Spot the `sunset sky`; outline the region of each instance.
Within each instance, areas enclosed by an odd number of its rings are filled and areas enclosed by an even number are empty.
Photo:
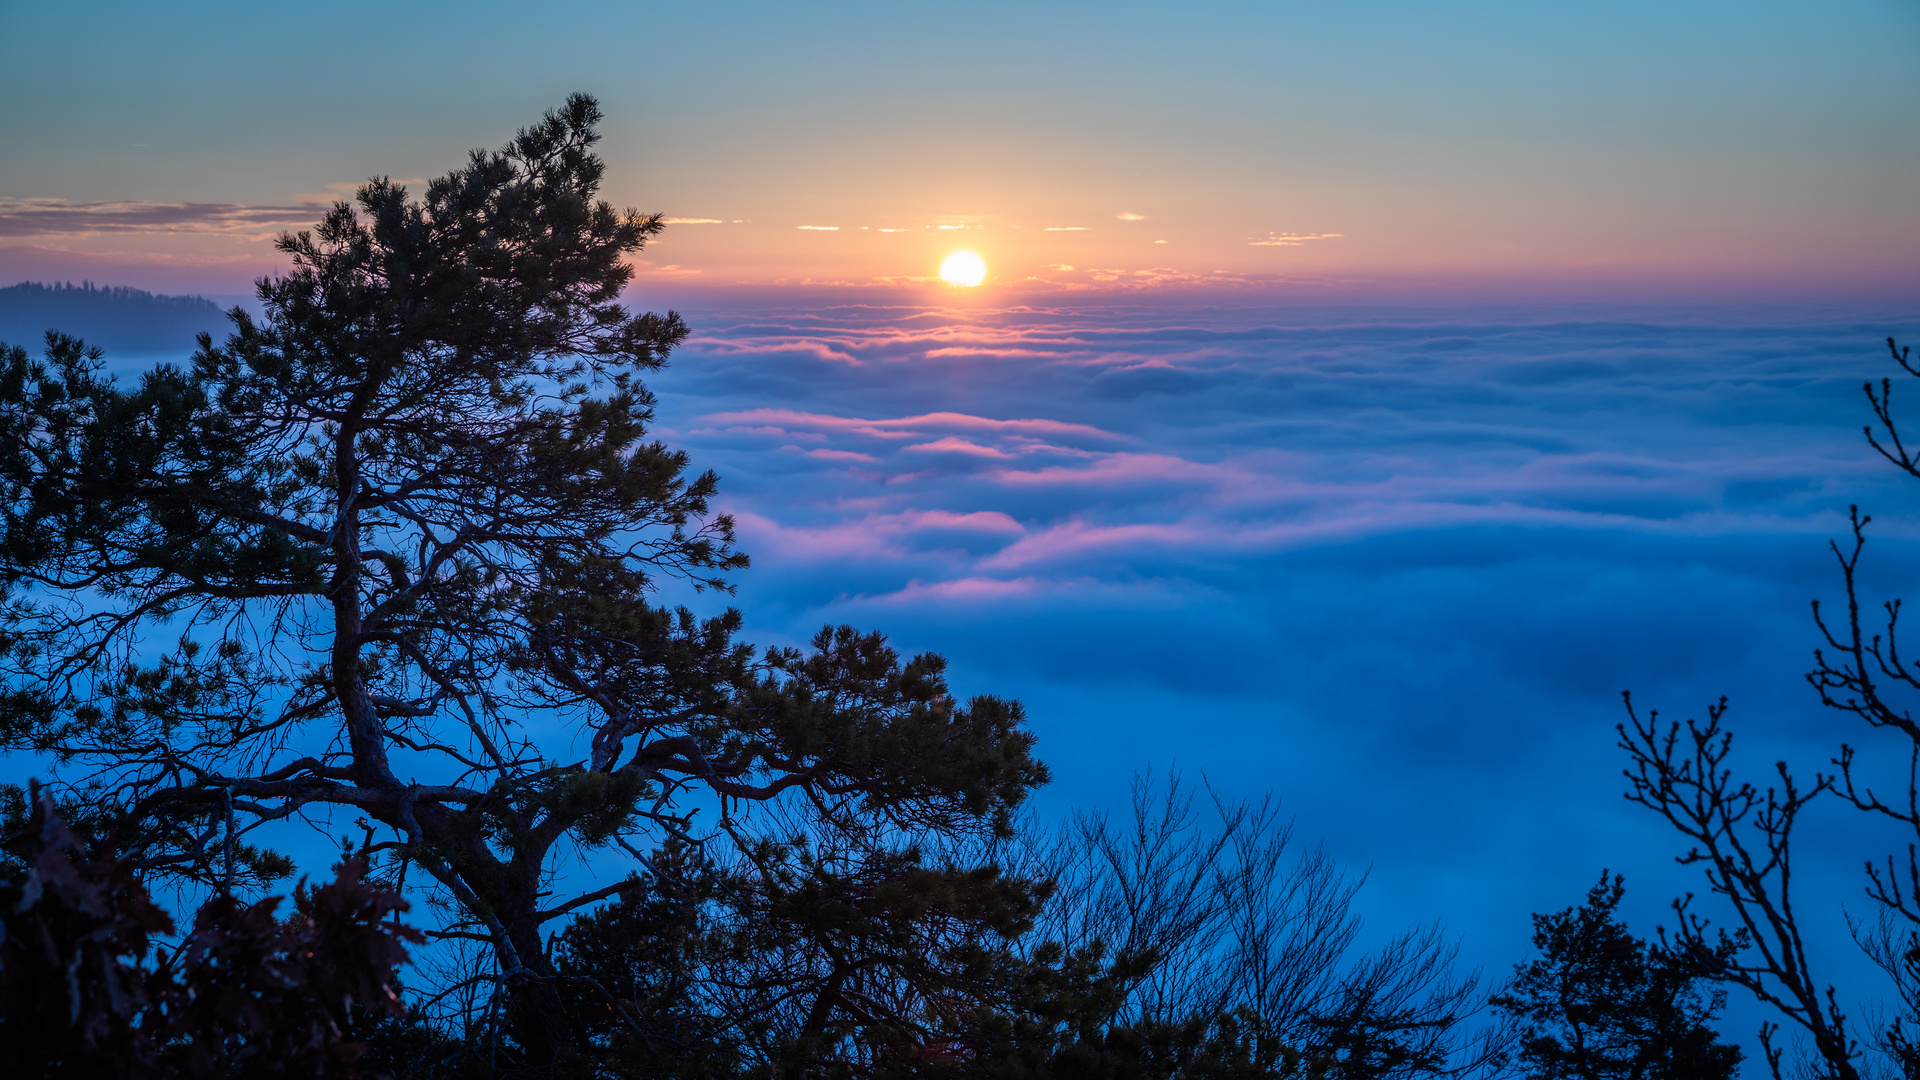
[[[1575,904],[1603,865],[1627,873],[1634,929],[1648,934],[1697,877],[1671,863],[1677,842],[1620,797],[1619,690],[1679,718],[1728,693],[1752,762],[1822,768],[1845,731],[1800,681],[1815,640],[1806,602],[1837,589],[1827,545],[1856,501],[1878,514],[1872,594],[1920,596],[1920,491],[1863,446],[1861,380],[1889,374],[1885,337],[1920,339],[1920,13],[1913,0],[1166,4],[61,4],[0,0],[0,282],[74,280],[238,299],[277,264],[269,242],[375,174],[419,184],[583,90],[601,100],[609,199],[674,221],[637,264],[634,304],[681,309],[695,334],[658,379],[661,436],[717,471],[754,563],[738,595],[754,641],[800,643],[821,623],[850,621],[952,656],[957,689],[1023,697],[1055,777],[1042,812],[1118,805],[1137,769],[1183,767],[1236,797],[1278,793],[1304,840],[1373,875],[1365,900],[1379,929],[1441,919],[1473,962],[1502,973],[1526,951],[1529,913]],[[1804,880],[1815,904],[1857,897],[1861,858],[1894,849],[1848,817],[1814,817]],[[1817,943],[1838,980],[1868,986],[1837,914]],[[986,263],[977,289],[939,283],[941,260],[964,248]],[[1736,1038],[1758,1021],[1736,1004]]]
[[[1035,290],[1216,281],[1453,294],[1488,288],[1573,295],[1748,291],[1842,295],[1910,288],[1920,277],[1914,195],[1920,188],[1920,98],[1911,74],[1920,10],[1906,0],[1639,3],[855,4],[57,4],[1,3],[0,276],[95,276],[155,288],[239,293],[273,262],[265,240],[371,175],[427,178],[579,89],[602,99],[612,200],[685,221],[648,255],[646,274],[701,283],[923,282],[956,244],[979,249],[996,284]]]

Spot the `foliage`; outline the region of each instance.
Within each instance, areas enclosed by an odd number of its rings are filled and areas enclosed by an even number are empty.
[[[348,860],[335,882],[310,891],[302,885],[294,893],[295,918],[283,922],[274,918],[277,896],[246,904],[222,893],[203,905],[185,942],[159,965],[152,979],[163,988],[156,1001],[169,1044],[163,1059],[178,1076],[352,1075],[366,1046],[346,1039],[342,1030],[352,1003],[400,1016],[404,1011],[392,984],[394,970],[408,958],[401,941],[423,941],[417,930],[382,921],[386,915],[407,905],[394,894],[366,886],[359,860]]]
[[[157,1052],[151,1033],[140,1021],[152,1002],[144,972],[136,965],[146,957],[153,935],[172,932],[172,921],[152,901],[126,860],[88,860],[49,803],[38,799],[20,831],[11,834],[5,844],[9,864],[0,878],[0,1067],[2,1073],[18,1076],[92,1072],[105,1076],[140,1076],[155,1067]]]
[[[743,1056],[737,1035],[721,1017],[701,1005],[718,944],[705,918],[716,891],[715,879],[696,848],[674,842],[654,856],[660,875],[646,878],[616,900],[572,921],[562,934],[555,950],[557,972],[566,982],[571,1013],[582,1028],[583,1042],[601,1048],[601,1056],[615,1074],[686,1078],[736,1076]]]
[[[1355,889],[1322,851],[1294,855],[1288,830],[1268,806],[1213,803],[1218,822],[1204,821],[1190,793],[1175,782],[1137,787],[1131,823],[1117,829],[1101,816],[1083,815],[1057,834],[1028,827],[1012,839],[930,840],[926,848],[864,853],[797,835],[751,857],[676,840],[615,900],[573,921],[555,942],[555,964],[591,1075],[711,1077],[1196,1078],[1414,1078],[1491,1074],[1503,1057],[1502,1032],[1475,1026],[1476,982],[1453,974],[1452,948],[1431,928],[1397,935],[1371,954],[1356,954]],[[467,1050],[473,1059],[498,1060],[481,1000]],[[433,1066],[413,1076],[471,1075]],[[1048,881],[1051,897],[1024,884]]]
[[[5,844],[11,863],[0,876],[0,1073],[17,1076],[190,1077],[355,1077],[372,1075],[359,1064],[367,1047],[347,1033],[354,1011],[401,1015],[393,971],[408,958],[402,942],[419,942],[419,933],[385,918],[407,906],[398,896],[365,884],[360,861],[350,859],[330,885],[296,889],[294,918],[274,919],[278,896],[245,905],[223,892],[202,905],[180,947],[149,959],[153,935],[172,933],[172,922],[152,901],[126,860],[86,857],[48,799],[36,798],[30,819]]]
[[[1698,961],[1637,939],[1614,916],[1624,892],[1624,877],[1603,874],[1580,907],[1534,916],[1533,944],[1540,957],[1517,966],[1513,980],[1490,1001],[1524,1025],[1520,1060],[1528,1076],[1550,1080],[1730,1080],[1736,1074],[1742,1055],[1737,1046],[1719,1042],[1710,1022],[1725,1000],[1725,991],[1701,992]],[[1712,962],[1725,964],[1737,943],[1730,942]]]
[[[943,1046],[955,1075],[1002,1077],[1257,1077],[1396,1078],[1462,1076],[1492,1072],[1503,1058],[1501,1032],[1471,1023],[1477,1008],[1476,979],[1454,972],[1454,950],[1434,927],[1403,932],[1370,953],[1355,955],[1360,923],[1351,906],[1361,881],[1343,875],[1323,850],[1293,855],[1291,832],[1271,805],[1210,800],[1215,822],[1209,827],[1177,776],[1158,783],[1136,780],[1130,818],[1117,827],[1104,815],[1077,815],[1049,843],[1036,843],[1010,864],[1024,876],[1045,876],[1057,890],[1019,950],[1022,967],[1002,998],[970,1013]]]
[[[567,927],[556,950],[560,975],[571,980],[578,1015],[590,1021],[593,1039],[625,1075],[884,1075],[910,1069],[964,1012],[998,993],[1017,974],[1009,944],[1030,925],[1038,899],[1029,883],[1004,877],[997,868],[931,860],[915,849],[859,853],[811,842],[766,843],[767,849],[698,870],[682,865]]]
[[[738,612],[703,619],[649,602],[662,575],[723,591],[745,565],[727,516],[711,512],[718,480],[646,434],[655,402],[641,382],[687,334],[677,314],[631,314],[619,304],[628,264],[663,221],[601,202],[596,103],[578,95],[496,152],[478,152],[415,198],[389,179],[372,180],[309,231],[279,239],[292,270],[259,283],[264,322],[235,309],[231,336],[123,387],[105,375],[100,351],[52,333],[42,358],[0,348],[0,637],[0,748],[44,751],[59,761],[62,803],[91,807],[87,831],[138,872],[231,888],[259,888],[291,868],[262,841],[277,822],[356,820],[376,879],[430,886],[436,940],[484,942],[475,1028],[499,1068],[551,1068],[593,1057],[600,1037],[570,1017],[580,986],[556,966],[550,927],[618,894],[670,886],[651,853],[665,844],[718,845],[760,882],[733,907],[756,922],[740,937],[818,981],[798,986],[826,1041],[879,1016],[832,974],[831,949],[847,939],[901,950],[923,933],[880,924],[924,919],[989,935],[1013,928],[1033,886],[971,866],[914,867],[919,839],[1005,833],[1028,790],[1045,780],[1016,702],[953,696],[937,656],[900,657],[878,634],[828,628],[806,649],[758,650],[737,640]],[[554,896],[563,859],[591,850],[599,886]],[[940,985],[950,955],[936,951],[896,970]],[[222,915],[244,944],[251,908]]]

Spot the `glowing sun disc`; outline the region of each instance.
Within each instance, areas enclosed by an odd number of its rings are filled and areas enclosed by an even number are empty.
[[[982,284],[988,270],[982,258],[974,252],[961,250],[949,254],[940,265],[939,275],[942,280],[955,286],[972,287]]]

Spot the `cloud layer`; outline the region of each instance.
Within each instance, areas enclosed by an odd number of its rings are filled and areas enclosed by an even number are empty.
[[[1825,545],[1854,501],[1881,512],[1874,582],[1896,589],[1920,563],[1913,488],[1863,446],[1861,380],[1884,373],[1883,337],[1915,328],[1855,313],[1758,311],[1243,309],[1195,306],[950,310],[874,307],[690,311],[696,335],[659,380],[665,436],[717,470],[755,563],[739,599],[762,640],[796,640],[827,620],[883,627],[905,648],[946,652],[964,690],[1022,696],[1058,778],[1045,807],[1110,803],[1136,768],[1180,765],[1240,794],[1273,790],[1344,859],[1376,866],[1372,898],[1385,926],[1439,916],[1469,935],[1469,954],[1499,967],[1524,951],[1528,912],[1571,905],[1604,865],[1627,872],[1646,931],[1673,890],[1699,887],[1669,862],[1673,840],[1623,802],[1612,733],[1622,688],[1680,717],[1726,692],[1757,763],[1787,756],[1811,771],[1840,737],[1798,680],[1812,644],[1805,602],[1835,592]],[[1830,897],[1849,891],[1867,840],[1835,818]]]

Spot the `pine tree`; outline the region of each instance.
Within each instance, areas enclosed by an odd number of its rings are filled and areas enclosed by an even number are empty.
[[[732,845],[744,859],[783,859],[795,820],[858,866],[892,857],[912,835],[1004,832],[1028,790],[1044,780],[1016,702],[950,693],[937,655],[901,659],[878,634],[825,630],[809,650],[757,650],[736,640],[738,612],[703,619],[649,601],[663,576],[722,591],[746,564],[727,516],[711,511],[718,480],[646,434],[656,403],[642,383],[688,332],[677,314],[633,314],[620,305],[628,264],[663,221],[601,201],[596,102],[578,95],[496,152],[480,152],[415,196],[387,178],[371,181],[309,231],[279,239],[292,270],[259,283],[263,322],[236,309],[224,343],[205,335],[187,366],[160,365],[126,388],[104,374],[101,351],[53,333],[40,360],[18,347],[0,349],[0,640],[5,663],[0,746],[54,755],[68,804],[86,806],[90,832],[141,871],[248,889],[290,869],[262,840],[276,821],[356,819],[382,880],[430,883],[451,915],[431,933],[484,941],[495,967],[474,974],[505,990],[495,1050],[545,1065],[587,1052],[548,944],[552,926],[647,879],[651,852],[672,838]],[[604,887],[551,896],[558,856],[591,851]]]

